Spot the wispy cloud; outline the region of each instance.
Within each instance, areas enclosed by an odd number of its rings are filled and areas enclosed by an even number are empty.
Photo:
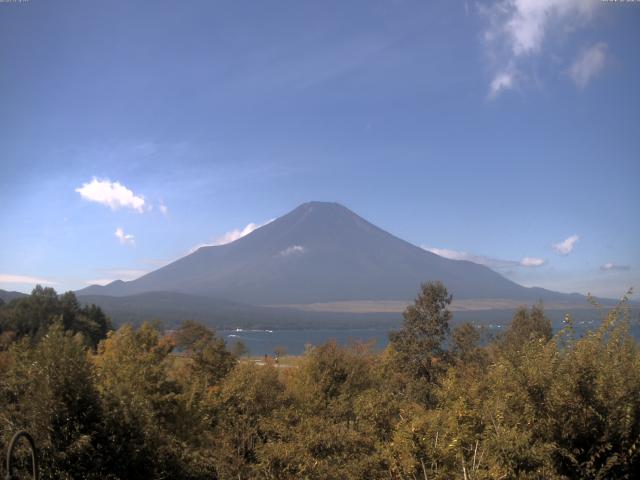
[[[114,210],[121,208],[129,208],[141,213],[145,211],[145,200],[143,196],[134,194],[134,192],[117,181],[112,183],[109,179],[104,179],[100,180],[95,177],[90,181],[75,189],[83,198],[89,201],[104,205]]]
[[[465,260],[480,264],[495,269],[502,269],[516,267],[538,267],[543,265],[546,263],[544,259],[529,257],[524,257],[519,261],[514,260],[502,259],[469,253],[464,251],[459,251],[455,250],[429,247],[422,247],[424,249],[442,257],[455,260]]]
[[[601,2],[597,0],[496,0],[488,5],[480,6],[479,11],[488,24],[484,32],[484,42],[493,72],[489,95],[493,99],[501,92],[515,87],[517,79],[523,79],[522,70],[525,62],[541,52],[546,39],[556,32],[569,32],[587,24],[593,16],[596,9]]]
[[[602,41],[582,51],[577,57],[569,69],[568,72],[579,89],[584,89],[593,78],[602,71],[605,65],[607,45]]]
[[[136,279],[148,273],[148,270],[138,269],[109,269],[101,271],[101,274],[109,275],[109,278],[102,278],[90,280],[87,280],[83,282],[86,285],[106,285],[116,280],[128,281]]]
[[[575,234],[551,246],[555,251],[561,255],[567,255],[571,253],[579,239],[579,235]]]
[[[164,203],[162,202],[160,202],[159,207],[160,212],[164,215],[167,215],[168,213],[168,209]]]
[[[484,257],[471,254],[467,252],[441,248],[429,247],[423,246],[422,248],[430,252],[448,259],[459,260],[465,260],[474,261],[470,259],[488,259],[488,257]]]
[[[294,245],[286,248],[279,252],[278,252],[277,256],[288,256],[296,254],[300,254],[305,253],[306,250],[305,247],[298,245]]]
[[[11,283],[24,284],[30,284],[34,285],[38,284],[47,285],[56,285],[56,282],[45,278],[29,276],[22,275],[6,274],[0,273],[0,284],[7,284]]]
[[[135,240],[134,235],[125,233],[122,228],[117,228],[115,232],[115,236],[117,237],[121,244],[126,244],[133,245],[135,244]]]
[[[148,270],[140,269],[114,269],[106,271],[110,274],[115,276],[119,279],[127,281],[135,279],[144,275],[149,272]]]
[[[91,280],[87,280],[82,283],[89,286],[92,285],[98,285],[103,286],[108,284],[114,281],[114,279],[95,279]]]
[[[512,72],[504,71],[496,74],[496,75],[492,81],[490,87],[489,98],[495,98],[503,90],[511,89],[514,85],[514,76]]]
[[[536,267],[541,266],[545,264],[545,260],[544,260],[540,258],[530,257],[525,257],[520,260],[520,265],[526,267]]]
[[[249,75],[242,73],[234,79],[234,87],[246,92],[249,86],[253,92],[262,93],[285,88],[291,91],[302,90],[325,83],[359,69],[373,58],[387,51],[397,40],[378,35],[374,36],[360,36],[354,37],[347,41],[329,41],[324,43],[322,48],[315,50],[313,55],[307,55],[305,49],[300,49],[298,45],[290,45],[284,48],[274,49],[265,48],[263,59]]]
[[[198,244],[189,250],[189,253],[193,253],[200,248],[204,247],[225,245],[233,242],[251,233],[257,229],[272,222],[275,219],[271,219],[261,224],[251,223],[247,224],[243,229],[234,229],[216,238],[211,242]]]
[[[605,271],[626,271],[630,270],[630,266],[628,265],[624,265],[616,264],[612,262],[608,262],[606,263],[600,267],[600,270]]]
[[[251,233],[258,228],[265,224],[248,223],[244,228],[240,229],[235,229],[230,231],[219,237],[214,241],[213,245],[224,245],[235,241]]]

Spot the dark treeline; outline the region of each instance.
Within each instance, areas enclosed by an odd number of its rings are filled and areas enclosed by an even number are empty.
[[[603,314],[600,327],[577,339],[570,320],[555,336],[541,306],[518,310],[508,330],[491,342],[480,344],[480,332],[469,323],[450,330],[450,297],[441,283],[424,284],[414,304],[405,310],[403,327],[390,335],[390,345],[381,353],[359,343],[344,348],[330,342],[310,349],[290,365],[258,364],[229,351],[221,338],[201,324],[186,321],[177,331],[166,333],[150,322],[136,328],[125,325],[115,331],[99,307],[80,307],[72,292],[59,296],[51,289],[36,287],[31,296],[0,305],[0,441],[5,447],[12,433],[23,428],[32,433],[38,445],[43,478],[52,479],[466,479],[496,479],[633,478],[640,469],[640,355],[637,342],[630,334],[625,302]]]

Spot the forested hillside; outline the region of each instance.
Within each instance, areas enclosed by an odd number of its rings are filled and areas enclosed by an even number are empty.
[[[330,343],[311,348],[286,366],[269,359],[259,364],[229,351],[221,338],[201,324],[186,321],[177,331],[165,332],[149,322],[137,328],[125,325],[113,332],[108,319],[97,307],[79,307],[72,294],[57,296],[53,290],[37,288],[30,297],[0,305],[0,440],[5,446],[13,432],[23,428],[32,433],[39,448],[42,478],[123,479],[141,478],[188,479],[498,479],[633,478],[640,469],[640,353],[637,342],[630,334],[625,302],[603,314],[599,328],[577,339],[569,316],[564,329],[555,336],[541,306],[519,309],[505,333],[481,346],[479,329],[468,323],[451,330],[450,295],[441,283],[428,283],[405,313],[403,327],[390,335],[390,345],[380,353],[361,343],[345,347]]]

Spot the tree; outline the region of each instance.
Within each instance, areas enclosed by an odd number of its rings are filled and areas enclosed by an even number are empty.
[[[183,348],[190,360],[190,367],[191,373],[199,377],[204,383],[205,389],[212,385],[216,384],[230,372],[236,362],[236,357],[227,350],[224,339],[218,337],[214,331],[195,321],[185,321],[174,335],[177,346]]]
[[[422,285],[421,290],[413,305],[407,307],[403,314],[404,322],[401,330],[390,333],[390,345],[394,354],[396,367],[407,373],[411,379],[419,381],[422,385],[418,390],[424,390],[417,394],[427,401],[428,394],[425,390],[429,384],[436,382],[438,378],[446,369],[446,363],[449,358],[448,352],[443,349],[443,344],[449,333],[449,323],[451,319],[451,313],[447,308],[453,299],[441,282],[429,282]]]
[[[110,320],[99,307],[94,304],[81,307],[74,292],[69,291],[59,297],[61,312],[62,310],[63,324],[65,329],[71,331],[80,333],[84,336],[87,343],[95,349],[100,340],[106,338],[108,331],[112,330],[112,325]]]
[[[172,338],[162,335],[148,322],[136,329],[126,324],[101,342],[94,360],[97,374],[97,386],[101,396],[105,419],[105,427],[109,437],[110,470],[120,478],[177,478],[181,469],[180,460],[181,452],[175,430],[182,423],[184,409],[180,401],[180,389],[178,383],[169,376],[169,370],[173,360],[169,355],[175,346]]]
[[[390,431],[389,418],[396,418],[398,413],[393,407],[393,400],[380,394],[380,380],[374,373],[374,357],[368,344],[355,344],[345,347],[338,346],[333,340],[308,351],[295,368],[283,371],[283,380],[286,390],[282,407],[261,423],[267,440],[259,445],[258,452],[260,471],[264,478],[290,480],[301,478],[318,480],[327,478],[347,480],[389,478],[376,450],[378,440],[377,431],[383,436]]]
[[[552,337],[552,328],[550,319],[544,313],[543,304],[533,305],[529,311],[526,307],[520,307],[514,315],[510,325],[506,332],[500,336],[499,343],[502,349],[506,352],[514,352],[519,350],[527,343],[531,341],[539,341],[548,342]]]
[[[482,364],[485,359],[485,353],[480,346],[480,333],[476,327],[470,323],[466,322],[453,329],[451,341],[451,354],[455,360],[463,364],[475,363]]]
[[[187,352],[201,350],[203,346],[215,339],[215,332],[198,322],[186,319],[174,333],[174,338],[176,343],[176,347],[183,349]]]
[[[278,373],[272,363],[260,366],[249,363],[239,363],[222,382],[216,404],[217,415],[215,429],[216,449],[215,454],[218,477],[222,479],[247,479],[257,477],[252,471],[257,461],[256,450],[265,440],[265,435],[260,424],[262,419],[270,416],[275,409],[280,406],[283,387],[278,378]]]
[[[105,478],[104,465],[104,439],[101,421],[101,409],[98,394],[95,388],[93,368],[87,356],[86,347],[81,337],[64,331],[61,318],[57,319],[35,346],[26,338],[14,344],[8,352],[9,366],[2,377],[1,384],[0,409],[3,428],[2,440],[5,445],[10,439],[3,435],[9,435],[20,429],[25,429],[33,435],[40,452],[42,478],[52,479],[67,478]]]
[[[109,317],[105,314],[101,308],[93,304],[82,307],[76,316],[77,322],[75,326],[76,331],[81,332],[87,339],[92,347],[95,349],[100,341],[106,338],[109,331],[113,330],[113,326]]]
[[[232,344],[232,352],[238,359],[249,352],[249,350],[245,343],[241,340],[238,340]]]
[[[14,300],[2,310],[0,317],[0,330],[5,332],[9,331],[14,332],[16,338],[28,337],[37,341],[57,319],[61,319],[64,330],[82,334],[87,344],[95,348],[100,340],[104,339],[108,331],[112,329],[111,321],[100,308],[94,305],[81,307],[74,293],[70,291],[58,296],[53,288],[37,285],[33,290],[30,296]]]
[[[561,331],[553,341],[547,341],[545,329],[518,328],[519,336],[505,336],[515,342],[503,345],[489,371],[486,386],[491,395],[486,401],[488,450],[493,462],[507,478],[634,478],[640,467],[640,354],[637,341],[630,333],[628,323],[619,318],[621,310],[616,306],[597,329],[576,340],[569,331]],[[518,312],[520,327],[533,325],[523,312]]]
[[[40,338],[52,323],[54,317],[61,314],[60,303],[57,294],[53,288],[37,285],[33,290],[29,297],[19,299],[11,303],[5,319],[6,323],[3,326],[3,330],[11,330],[15,332],[17,339],[26,336],[36,339]]]
[[[288,385],[291,396],[302,406],[310,412],[324,412],[329,416],[342,419],[353,417],[353,402],[356,394],[373,386],[371,371],[372,355],[368,344],[356,344],[344,347],[337,345],[335,341],[329,341],[308,352],[299,363],[295,372],[289,380]]]

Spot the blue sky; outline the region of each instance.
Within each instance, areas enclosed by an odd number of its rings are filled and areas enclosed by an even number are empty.
[[[0,6],[0,289],[29,291],[38,280],[63,291],[118,278],[131,279],[188,253],[198,245],[225,242],[310,200],[337,201],[399,237],[452,258],[465,258],[484,263],[519,283],[619,298],[629,286],[640,287],[639,157],[640,137],[640,4],[578,0],[398,1],[117,1],[102,2],[25,0]]]

